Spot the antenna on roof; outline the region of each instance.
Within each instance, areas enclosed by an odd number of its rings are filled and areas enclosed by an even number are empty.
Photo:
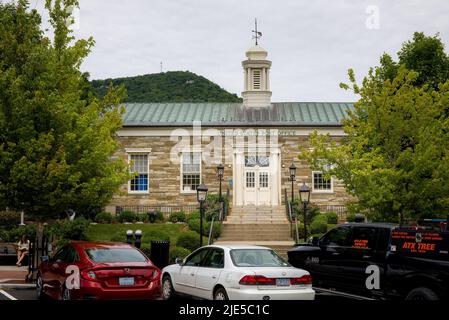
[[[164,72],[163,71],[163,63],[161,60],[160,65],[160,73]]]
[[[251,38],[255,39],[255,44],[258,45],[258,39],[260,39],[262,35],[262,33],[257,30],[257,18],[255,18],[255,30],[252,30],[252,31],[254,34],[255,35]]]

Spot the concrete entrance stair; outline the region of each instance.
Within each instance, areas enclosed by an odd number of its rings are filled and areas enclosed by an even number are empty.
[[[285,208],[282,206],[241,206],[232,208],[231,213],[223,224],[220,238],[214,243],[219,244],[237,244],[258,245],[271,248],[286,259],[286,252],[294,246],[294,242],[290,234],[290,224],[286,217]]]
[[[228,216],[226,221],[223,223],[228,224],[287,224],[289,223],[286,216],[285,209],[283,206],[237,206],[232,209],[232,213]]]

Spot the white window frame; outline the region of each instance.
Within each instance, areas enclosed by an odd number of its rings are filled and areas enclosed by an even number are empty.
[[[180,160],[180,193],[183,194],[195,194],[197,190],[184,190],[183,187],[183,164],[184,154],[191,153],[199,153],[200,155],[199,177],[199,184],[203,183],[202,182],[202,154],[201,150],[190,150],[186,149],[188,150],[183,150],[181,151]]]
[[[334,193],[334,180],[332,176],[330,178],[330,182],[331,188],[329,189],[316,189],[314,188],[315,184],[315,174],[322,174],[323,176],[323,172],[321,171],[312,171],[312,193],[319,194],[317,193],[322,193],[329,194]]]
[[[129,164],[130,166],[131,162],[132,155],[146,155],[147,157],[147,171],[148,179],[147,190],[131,190],[131,178],[128,182],[128,194],[149,194],[150,192],[150,171],[149,173],[150,165],[150,157],[151,149],[149,148],[126,148],[125,151],[127,153],[128,159],[128,166]]]

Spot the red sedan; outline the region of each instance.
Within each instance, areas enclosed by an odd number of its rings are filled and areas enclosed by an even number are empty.
[[[141,251],[130,245],[121,243],[72,241],[58,250],[52,258],[44,256],[39,268],[37,282],[37,292],[39,299],[47,295],[55,299],[67,300],[76,299],[94,300],[99,299],[154,299],[159,297],[161,292],[160,281],[161,272]]]

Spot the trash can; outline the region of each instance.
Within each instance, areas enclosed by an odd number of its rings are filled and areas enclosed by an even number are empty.
[[[170,242],[165,240],[154,240],[152,241],[151,242],[151,248],[150,259],[157,267],[161,269],[168,265],[169,263],[169,252]]]

